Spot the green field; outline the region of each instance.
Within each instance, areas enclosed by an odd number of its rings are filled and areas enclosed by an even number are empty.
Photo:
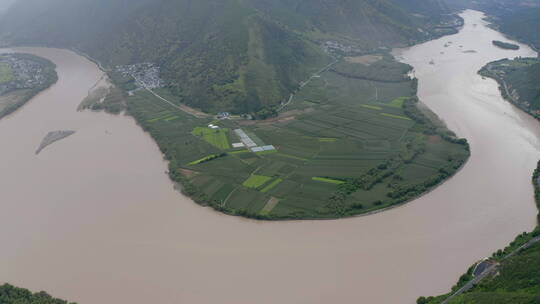
[[[205,127],[197,127],[193,130],[192,134],[199,137],[203,138],[207,142],[216,147],[223,150],[226,150],[230,148],[228,137],[229,129],[213,129]],[[178,116],[174,116],[173,118],[168,118],[164,121],[171,121],[178,118]]]
[[[281,183],[283,180],[281,178],[277,178],[261,190],[262,193],[265,193],[271,190]]]
[[[251,188],[258,188],[262,186],[270,180],[273,178],[266,176],[255,175],[251,175],[243,184],[244,187]]]
[[[0,84],[10,82],[15,79],[14,78],[13,72],[10,66],[6,63],[0,62]]]
[[[456,139],[446,130],[433,124],[415,106],[415,98],[416,92],[416,83],[401,74],[388,75],[389,81],[378,81],[386,76],[375,68],[367,74],[376,78],[371,80],[347,77],[338,70],[325,72],[298,92],[283,114],[290,118],[273,122],[257,122],[242,120],[224,120],[216,122],[211,119],[196,118],[170,106],[142,90],[127,99],[128,110],[155,139],[170,163],[169,173],[172,179],[184,184],[184,192],[200,203],[227,213],[262,219],[299,219],[336,218],[364,213],[402,203],[414,198],[435,186],[453,174],[465,161],[469,154],[466,141]],[[229,130],[241,129],[258,145],[273,145],[278,150],[253,153],[248,149],[237,150],[231,148],[230,143],[241,142],[235,133]],[[407,72],[408,67],[393,63],[390,70],[396,73]],[[210,124],[219,125],[219,129],[206,128]],[[354,67],[347,67],[347,73],[354,73]]]

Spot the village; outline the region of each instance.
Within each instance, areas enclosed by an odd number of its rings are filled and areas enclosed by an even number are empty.
[[[29,89],[41,86],[48,80],[44,72],[43,66],[39,63],[19,55],[4,55],[0,57],[0,64],[9,67],[4,71],[7,75],[6,81],[0,83],[0,95],[2,95],[15,90],[22,89]]]
[[[141,63],[129,65],[119,66],[116,67],[116,71],[124,77],[132,77],[135,81],[135,83],[138,89],[152,89],[159,88],[165,86],[165,82],[160,78],[160,68],[156,65],[152,63],[144,62],[146,63]]]

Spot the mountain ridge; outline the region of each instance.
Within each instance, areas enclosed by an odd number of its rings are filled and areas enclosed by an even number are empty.
[[[418,0],[345,0],[337,2],[328,0],[296,0],[292,1],[274,0],[133,0],[92,1],[42,0],[27,0],[13,5],[1,22],[1,38],[13,45],[33,44],[80,49],[108,67],[150,61],[159,65],[172,93],[184,103],[208,112],[230,111],[234,113],[255,113],[264,109],[275,108],[309,76],[333,60],[330,55],[322,50],[321,45],[326,41],[336,41],[352,46],[364,53],[412,44],[437,34],[433,27],[448,10],[439,0],[430,0],[418,10]]]

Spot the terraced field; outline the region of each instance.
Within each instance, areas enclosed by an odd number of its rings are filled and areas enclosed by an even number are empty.
[[[297,93],[293,101],[278,118],[258,122],[239,119],[216,121],[194,117],[172,108],[145,91],[127,98],[129,110],[155,139],[170,162],[170,176],[184,185],[184,191],[198,202],[228,213],[264,219],[331,218],[356,215],[402,203],[422,194],[451,175],[462,165],[469,155],[467,141],[457,139],[444,127],[433,124],[416,107],[416,82],[404,76],[409,68],[386,57],[381,64],[374,63],[369,66],[351,63],[342,64],[316,78]],[[245,141],[238,136],[237,129],[241,129],[255,146],[273,145],[275,150],[254,153],[251,146],[231,148],[231,144]],[[355,77],[356,66],[374,79]],[[219,126],[219,130],[208,128],[208,124]]]

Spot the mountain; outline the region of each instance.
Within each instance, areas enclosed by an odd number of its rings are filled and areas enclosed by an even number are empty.
[[[181,98],[182,102],[208,112],[227,110],[238,113],[250,113],[277,106],[310,75],[333,60],[320,46],[327,41],[335,41],[352,47],[359,52],[368,53],[378,49],[410,44],[438,34],[435,26],[448,9],[438,0],[217,0],[26,0],[15,2],[0,23],[0,33],[3,40],[15,45],[42,45],[80,49],[109,67],[142,62],[152,62],[159,65],[172,93]]]
[[[515,38],[540,49],[540,34],[537,30],[540,26],[540,0],[478,0],[474,1],[462,0],[449,1],[451,9],[455,10],[468,8],[480,10],[488,14],[488,20],[500,31]]]
[[[533,7],[516,10],[499,16],[495,21],[498,26],[500,31],[513,37],[519,40],[527,43],[533,46],[537,49],[540,49],[540,33],[538,30],[540,27],[540,3],[537,7]]]

